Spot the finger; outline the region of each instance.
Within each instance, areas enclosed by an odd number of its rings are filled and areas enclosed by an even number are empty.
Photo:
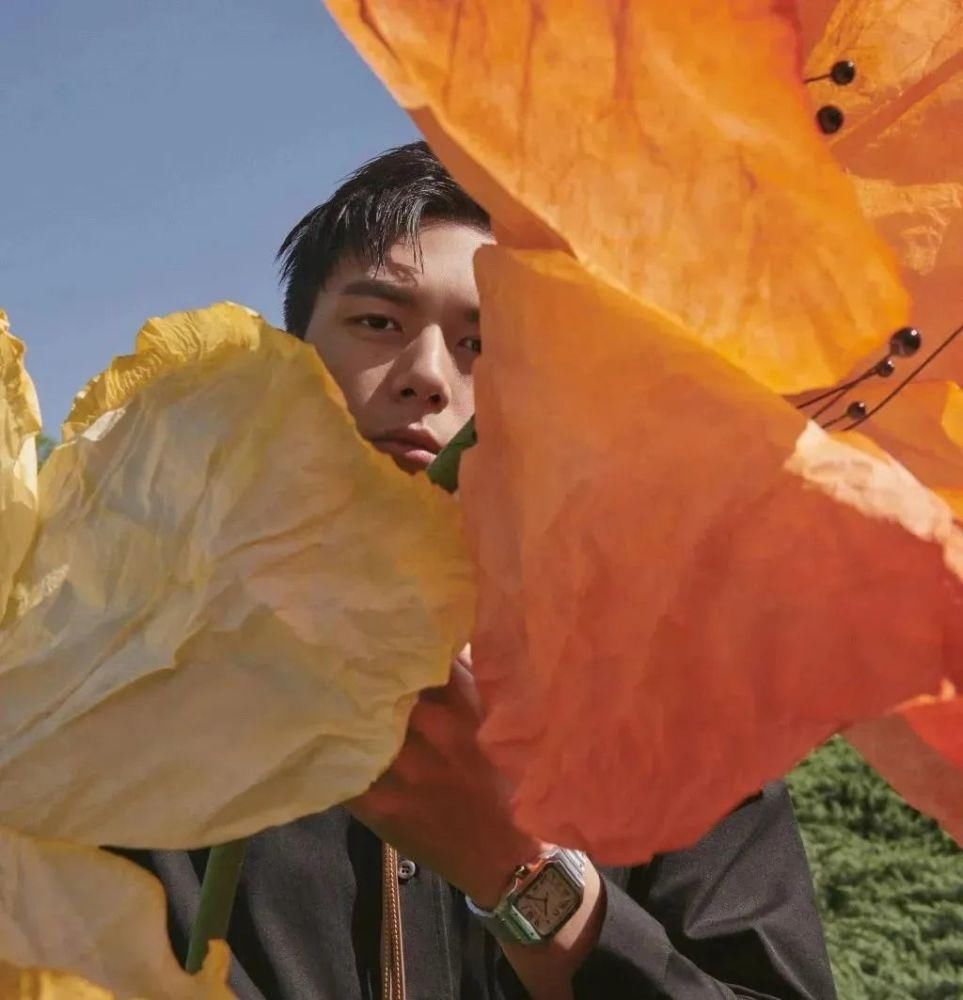
[[[461,681],[465,674],[471,677],[471,645],[466,645],[462,650],[452,661],[448,677],[444,684],[423,689],[419,694],[419,698],[429,701],[435,701],[446,700],[449,696],[453,683],[461,690]]]
[[[474,718],[478,719],[482,718],[482,705],[479,693],[470,667],[456,659],[452,665],[452,671],[448,687],[456,703],[460,703],[470,711]]]
[[[472,668],[472,656],[470,644],[466,644],[459,654],[454,659],[454,664],[459,664],[463,666],[471,672]]]

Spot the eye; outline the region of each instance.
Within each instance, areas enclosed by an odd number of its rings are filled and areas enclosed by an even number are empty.
[[[400,325],[394,318],[381,314],[363,314],[351,318],[349,322],[377,331],[391,331],[396,330],[400,331]]]
[[[460,346],[464,346],[473,353],[478,354],[482,353],[482,342],[480,338],[474,337],[466,337],[460,342]]]

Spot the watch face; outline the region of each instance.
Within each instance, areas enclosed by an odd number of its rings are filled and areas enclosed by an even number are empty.
[[[530,923],[541,936],[546,937],[554,933],[579,906],[580,899],[575,887],[552,865],[548,865],[532,882],[516,900],[515,907]]]

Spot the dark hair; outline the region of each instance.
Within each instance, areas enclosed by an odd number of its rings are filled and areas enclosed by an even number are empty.
[[[318,293],[337,264],[346,256],[382,264],[387,252],[401,238],[416,244],[421,227],[427,221],[452,221],[487,231],[491,226],[488,214],[459,186],[423,140],[389,150],[364,164],[344,181],[331,198],[308,213],[287,235],[277,254],[284,291],[284,319],[287,330],[302,339],[305,335]]]

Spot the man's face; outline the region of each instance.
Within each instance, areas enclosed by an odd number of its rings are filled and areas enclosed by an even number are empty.
[[[400,241],[391,248],[382,267],[345,260],[333,271],[317,299],[305,339],[313,345],[340,387],[361,434],[410,473],[425,468],[474,412],[472,368],[480,350],[478,300],[472,261],[476,249],[493,238],[463,224],[427,223],[420,232],[420,257],[416,249]]]

